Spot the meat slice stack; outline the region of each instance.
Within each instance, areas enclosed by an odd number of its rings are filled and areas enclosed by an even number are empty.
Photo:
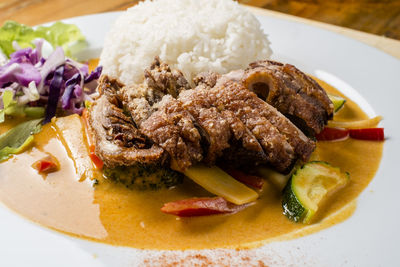
[[[252,63],[249,66],[243,73],[241,80],[244,86],[255,93],[261,98],[271,105],[277,108],[283,114],[289,118],[300,128],[308,134],[313,136],[321,132],[328,120],[332,118],[334,109],[333,104],[328,97],[325,91],[320,87],[316,81],[302,72],[292,65],[279,63],[274,61],[265,60]]]
[[[286,117],[274,107],[258,96],[257,85],[253,84],[250,68],[244,72],[235,72],[241,75],[230,74],[221,76],[214,73],[204,73],[197,76],[194,81],[197,86],[193,90],[180,71],[170,69],[168,65],[156,59],[149,69],[145,70],[145,82],[138,85],[123,87],[115,81],[116,86],[110,86],[110,79],[103,78],[99,86],[100,96],[89,113],[92,131],[97,135],[102,134],[106,136],[96,138],[102,143],[97,151],[106,164],[116,162],[107,159],[110,148],[119,147],[120,152],[135,148],[135,154],[140,150],[147,151],[148,156],[143,156],[141,160],[150,160],[152,156],[155,161],[166,162],[167,154],[175,169],[183,170],[201,161],[211,165],[221,158],[234,165],[269,165],[281,172],[288,172],[297,160],[307,161],[315,146],[315,142],[310,139]],[[320,95],[309,88],[301,99],[311,99],[308,104],[315,102],[313,112],[326,111],[321,128],[330,114],[318,100]],[[281,91],[283,100],[292,97],[293,91]],[[131,157],[119,162],[123,165],[131,165],[135,158]],[[286,107],[296,116],[307,118],[293,111],[296,107]],[[103,87],[117,87],[109,93]],[[298,73],[295,79],[306,79]],[[95,117],[107,117],[96,122]],[[330,102],[326,107],[330,108]]]
[[[179,169],[186,169],[196,162],[200,162],[203,158],[201,144],[201,136],[195,125],[195,121],[193,117],[188,111],[183,108],[182,103],[172,96],[177,96],[180,91],[191,88],[181,72],[177,70],[171,71],[167,64],[161,63],[157,58],[148,70],[145,71],[146,83],[123,88],[122,93],[122,99],[124,104],[141,132],[145,135],[153,142],[157,144],[165,150],[178,166]]]

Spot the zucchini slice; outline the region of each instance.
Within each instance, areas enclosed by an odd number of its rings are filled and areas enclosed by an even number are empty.
[[[270,182],[278,189],[282,191],[286,185],[290,177],[290,174],[286,175],[280,173],[270,168],[262,166],[261,166],[257,168],[257,174],[263,178],[268,180]]]
[[[334,111],[335,113],[339,111],[344,105],[346,101],[347,100],[339,96],[328,94],[329,99],[331,100],[334,106]]]
[[[336,192],[347,184],[350,178],[348,173],[341,172],[339,168],[334,167],[325,162],[319,161],[313,161],[306,164],[295,172],[290,179],[283,192],[282,206],[284,215],[295,222],[310,223],[321,206]]]

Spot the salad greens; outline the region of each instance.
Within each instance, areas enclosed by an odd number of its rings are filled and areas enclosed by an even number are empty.
[[[0,29],[0,48],[4,54],[8,57],[17,49],[15,49],[14,40],[20,48],[34,47],[33,42],[35,39],[40,38],[45,40],[51,44],[54,48],[61,46],[67,56],[71,57],[75,53],[87,46],[85,38],[77,26],[72,24],[66,24],[58,21],[50,26],[40,26],[35,29],[25,25],[12,21],[7,21]]]
[[[97,80],[101,74],[102,68],[98,67],[89,74],[88,65],[69,58],[88,45],[78,26],[57,22],[50,26],[40,26],[35,29],[9,20],[0,29],[0,123],[4,122],[9,116],[40,118],[22,123],[13,128],[0,136],[0,162],[6,160],[13,154],[20,153],[33,142],[33,135],[41,130],[41,124],[50,122],[53,117],[60,112],[66,114],[81,113],[85,107],[85,103],[92,101],[92,96],[97,85]],[[43,47],[47,41],[54,49],[48,56],[44,56]]]
[[[0,29],[0,123],[4,122],[7,116],[45,117],[44,123],[49,122],[60,110],[62,114],[80,114],[85,106],[85,101],[92,101],[92,95],[95,91],[98,79],[102,71],[102,67],[97,67],[93,72],[89,73],[88,65],[73,60],[69,56],[86,46],[86,40],[77,26],[58,22],[50,26],[40,26],[34,29],[16,22],[8,21]],[[54,48],[53,52],[48,56],[44,56],[43,49],[45,42],[49,42]]]
[[[44,116],[45,112],[45,111],[44,107],[36,107],[22,106],[18,105],[17,101],[13,100],[13,92],[9,90],[5,90],[7,91],[4,91],[0,98],[2,99],[4,107],[3,109],[0,109],[0,123],[4,122],[5,118],[5,115],[15,116],[22,117],[26,116],[34,118],[39,118]]]
[[[33,134],[38,133],[41,129],[41,123],[42,119],[37,119],[22,123],[6,132],[0,136],[0,162],[1,162],[9,158],[12,154],[16,154],[21,152],[29,146],[33,141]]]

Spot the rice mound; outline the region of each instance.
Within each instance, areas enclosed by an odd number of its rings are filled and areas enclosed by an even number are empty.
[[[116,21],[107,35],[100,59],[100,63],[103,67],[103,73],[119,79],[126,84],[138,83],[143,81],[143,70],[150,65],[156,55],[175,68],[182,70],[186,78],[190,81],[197,73],[210,70],[222,73],[245,67],[252,61],[269,58],[272,53],[267,37],[262,30],[258,21],[252,14],[236,2],[229,0],[162,0],[150,1],[146,0],[124,12]]]

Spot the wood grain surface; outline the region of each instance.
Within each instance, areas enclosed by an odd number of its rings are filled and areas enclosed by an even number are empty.
[[[244,4],[262,8],[252,8],[252,11],[258,14],[278,17],[296,21],[320,27],[346,35],[383,50],[392,55],[400,58],[400,22],[400,0],[238,0]],[[77,16],[105,12],[123,10],[137,3],[140,0],[0,0],[0,25],[7,20],[14,20],[31,26],[51,21]]]
[[[400,40],[400,0],[240,0],[239,2],[249,5],[260,7],[306,18],[367,32]],[[119,10],[123,10],[133,5],[139,1],[137,0],[28,0],[0,0],[0,23],[12,19],[29,25],[33,25],[64,18],[88,14]]]
[[[370,33],[400,40],[400,0],[242,0],[241,2],[276,11],[340,26]]]

